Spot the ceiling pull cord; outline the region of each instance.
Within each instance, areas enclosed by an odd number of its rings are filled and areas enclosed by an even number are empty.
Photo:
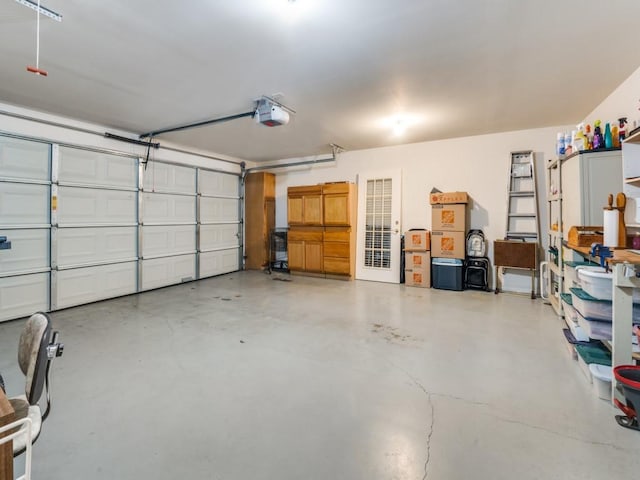
[[[44,76],[48,75],[47,71],[39,69],[40,38],[40,10],[41,12],[40,0],[38,0],[37,4],[36,15],[36,67],[30,66],[26,67],[28,71],[37,75]]]

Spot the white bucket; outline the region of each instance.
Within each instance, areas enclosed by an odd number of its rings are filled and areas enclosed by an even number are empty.
[[[604,400],[611,401],[612,385],[611,387],[612,379],[612,367],[596,364],[589,364],[589,368],[592,377],[594,390],[599,398]]]

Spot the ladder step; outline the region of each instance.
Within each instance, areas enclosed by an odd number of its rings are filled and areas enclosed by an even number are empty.
[[[508,213],[509,217],[520,218],[535,218],[536,216],[536,214],[532,213]]]
[[[534,196],[534,192],[532,191],[510,191],[509,194],[510,196],[515,197],[532,197]]]
[[[506,235],[508,239],[515,238],[519,239],[528,238],[537,239],[538,235],[534,232],[515,232],[509,231]]]

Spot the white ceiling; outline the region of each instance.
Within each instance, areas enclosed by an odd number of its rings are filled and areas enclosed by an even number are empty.
[[[291,5],[285,0],[191,0],[187,2],[148,0],[42,0],[42,5],[63,15],[62,24],[42,17],[40,66],[50,74],[46,78],[27,73],[25,67],[35,63],[35,12],[11,0],[0,0],[0,101],[85,120],[138,133],[252,110],[254,99],[264,94],[283,93],[282,101],[298,112],[287,127],[269,128],[256,125],[249,118],[158,137],[188,146],[256,161],[329,153],[332,142],[351,150],[470,135],[572,123],[583,118],[640,65],[640,49],[636,48],[640,2],[627,0],[300,0]],[[410,126],[404,136],[395,136],[387,120],[402,113]]]

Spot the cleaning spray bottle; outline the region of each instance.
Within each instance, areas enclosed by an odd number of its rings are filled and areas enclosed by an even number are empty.
[[[618,119],[619,125],[619,141],[622,142],[626,137],[626,128],[628,121],[627,122],[627,117],[622,117]]]

